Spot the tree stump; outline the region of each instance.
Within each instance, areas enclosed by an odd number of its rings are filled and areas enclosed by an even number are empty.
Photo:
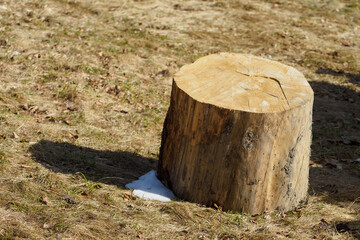
[[[170,106],[164,123],[158,169],[158,178],[175,193],[179,198],[207,205],[216,204],[224,209],[256,214],[276,210],[287,211],[296,208],[307,200],[310,149],[311,139],[313,91],[303,75],[294,68],[272,61],[249,55],[222,53],[207,56],[199,59],[195,63],[182,67],[173,80]]]

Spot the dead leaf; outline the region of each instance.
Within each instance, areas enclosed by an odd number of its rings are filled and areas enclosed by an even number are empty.
[[[318,225],[319,228],[325,230],[329,232],[333,232],[335,230],[333,225],[328,222],[324,219],[321,219],[320,223]]]
[[[168,69],[164,69],[160,71],[155,74],[156,76],[161,75],[165,77],[169,77],[170,75],[170,71]]]
[[[195,213],[196,216],[203,218],[204,218],[206,217],[198,213]]]
[[[125,201],[132,200],[136,200],[136,196],[131,193],[130,194],[126,193],[124,193],[123,196],[123,200]]]
[[[52,204],[52,202],[46,197],[42,197],[44,198],[40,199],[40,202],[46,205],[51,206]]]
[[[221,212],[222,211],[222,207],[217,205],[215,202],[213,205],[214,209],[215,208],[219,211],[217,212]]]
[[[76,134],[74,134],[70,132],[66,134],[68,135],[67,136],[71,139],[77,139],[80,137]]]
[[[23,104],[25,105],[20,105],[19,107],[24,110],[28,110],[29,108],[28,104]]]
[[[45,119],[51,122],[56,122],[56,121],[55,117],[51,116],[46,116]]]
[[[44,229],[49,229],[53,227],[50,223],[44,223],[43,226]]]
[[[105,89],[105,92],[110,93],[108,94],[118,95],[120,91],[119,87],[118,86],[114,84],[109,84],[111,85],[107,85]]]
[[[77,203],[75,199],[67,195],[64,195],[60,196],[60,198],[70,204],[76,204]]]
[[[63,120],[62,123],[65,123],[67,125],[72,125],[73,123],[69,120]]]
[[[344,39],[345,40],[341,40],[343,41],[341,42],[343,46],[348,47],[356,46],[354,45],[356,44],[352,42]]]
[[[67,109],[70,111],[76,111],[77,109],[77,108],[74,102],[70,101],[67,101],[66,104]]]
[[[87,199],[88,195],[86,192],[86,191],[83,191],[81,194],[82,197],[86,197]]]
[[[33,114],[35,114],[39,109],[39,107],[37,106],[33,106],[29,108],[29,112]]]
[[[18,139],[19,137],[14,131],[13,134],[13,138]]]

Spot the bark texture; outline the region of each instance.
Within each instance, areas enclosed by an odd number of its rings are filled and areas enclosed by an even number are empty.
[[[158,170],[158,176],[179,198],[207,205],[216,204],[224,209],[256,214],[266,211],[281,210],[285,211],[292,210],[307,200],[312,118],[313,92],[302,74],[290,67],[271,61],[247,55],[233,54],[217,54],[202,58],[190,65],[183,67],[174,78],[172,89],[170,106],[164,124]]]

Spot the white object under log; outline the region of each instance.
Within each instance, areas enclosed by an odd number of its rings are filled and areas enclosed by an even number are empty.
[[[153,170],[142,176],[137,180],[126,185],[125,186],[126,188],[135,190],[133,192],[133,194],[137,197],[149,200],[157,200],[166,202],[169,201],[174,198],[174,195],[172,191],[168,189],[160,182],[156,176],[156,172]]]

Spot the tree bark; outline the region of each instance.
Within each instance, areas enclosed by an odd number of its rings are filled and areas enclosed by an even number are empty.
[[[286,211],[294,209],[306,201],[307,197],[312,118],[313,92],[303,75],[295,69],[273,61],[247,55],[225,53],[211,55],[201,58],[193,64],[184,66],[174,77],[172,89],[170,106],[164,123],[158,169],[158,178],[173,191],[179,198],[207,205],[216,204],[226,210],[231,210],[254,214],[259,214],[265,211],[281,210]]]

